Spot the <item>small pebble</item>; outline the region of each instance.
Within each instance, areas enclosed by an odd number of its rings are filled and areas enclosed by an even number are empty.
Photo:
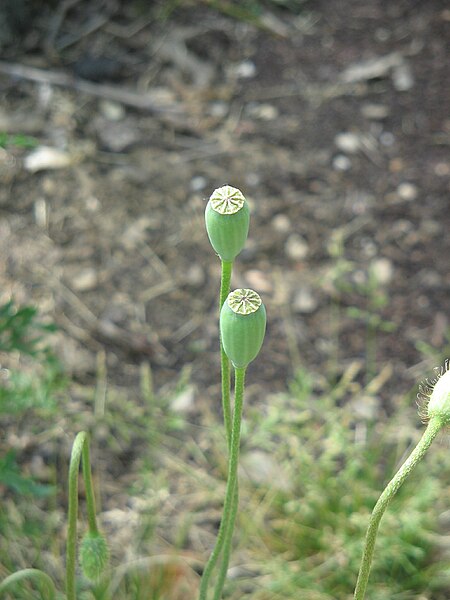
[[[194,262],[187,270],[185,274],[185,280],[188,285],[195,287],[199,287],[203,285],[205,281],[205,274],[203,269],[200,264]]]
[[[86,268],[73,277],[71,282],[71,286],[74,290],[79,291],[88,291],[94,289],[98,283],[98,279],[97,274],[95,270],[91,268]]]
[[[68,153],[60,149],[44,146],[40,146],[27,155],[24,160],[24,166],[26,170],[32,173],[48,169],[62,169],[72,164],[72,158]]]
[[[392,78],[394,87],[397,91],[402,92],[409,91],[414,85],[414,79],[411,68],[407,64],[402,64],[393,70],[392,74]]]
[[[188,386],[171,401],[170,406],[173,411],[177,413],[187,413],[193,410],[194,406],[195,392],[194,386]]]
[[[287,257],[293,260],[302,260],[307,256],[309,249],[308,243],[306,241],[303,237],[297,234],[291,234],[288,238],[285,245],[285,250]]]
[[[333,158],[332,165],[334,170],[341,171],[347,171],[351,168],[352,164],[350,159],[347,156],[340,154]]]
[[[393,145],[395,141],[395,139],[394,135],[390,132],[383,132],[380,136],[379,140],[382,145],[386,147],[389,147]]]
[[[245,79],[250,78],[255,76],[257,71],[255,63],[249,60],[245,60],[238,64],[234,68],[234,73],[236,77]]]
[[[118,121],[122,120],[125,116],[126,112],[122,104],[108,100],[101,100],[99,104],[100,111],[105,118],[110,121]]]
[[[225,102],[221,101],[216,101],[218,102],[213,102],[209,104],[209,106],[208,111],[211,116],[218,118],[223,118],[228,114],[229,110],[229,104]]]
[[[317,309],[318,303],[309,286],[303,286],[296,291],[292,304],[292,308],[294,312],[304,314],[308,314],[313,312]]]
[[[373,261],[372,266],[372,272],[375,277],[377,281],[380,285],[386,285],[390,283],[392,279],[394,270],[392,263],[389,259],[382,257]]]
[[[344,132],[337,135],[334,140],[335,145],[343,152],[350,154],[356,154],[361,147],[361,143],[360,138],[358,135],[348,132]]]
[[[287,215],[281,213],[272,218],[271,224],[274,230],[281,233],[287,233],[291,228],[291,222]]]
[[[247,114],[251,117],[265,121],[270,121],[275,119],[279,116],[279,112],[277,108],[271,104],[265,103],[260,104],[258,103],[250,103],[247,107]]]
[[[411,201],[415,200],[418,196],[418,188],[414,184],[407,182],[403,182],[398,186],[397,191],[398,196],[403,200],[407,201]]]
[[[361,109],[361,113],[365,118],[373,120],[382,120],[386,118],[389,114],[389,109],[387,106],[379,104],[364,104]]]
[[[193,192],[197,192],[203,190],[207,185],[207,180],[205,177],[201,176],[196,176],[191,179],[190,184],[190,188]]]
[[[442,177],[446,176],[450,174],[450,165],[446,163],[442,162],[440,162],[435,165],[434,170],[435,174],[440,177]]]

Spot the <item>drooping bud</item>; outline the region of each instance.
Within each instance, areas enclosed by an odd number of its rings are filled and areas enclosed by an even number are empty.
[[[98,532],[88,532],[83,538],[80,545],[79,556],[79,561],[83,574],[90,580],[95,581],[99,579],[108,564],[109,558],[109,549],[105,538]]]
[[[259,295],[251,289],[237,289],[229,294],[221,309],[220,324],[221,340],[226,354],[235,367],[243,368],[256,358],[261,348],[264,338],[266,326],[266,310]]]
[[[427,408],[428,418],[438,417],[441,420],[442,424],[449,425],[450,421],[450,366],[449,362],[446,362],[445,367],[443,367],[432,389]]]
[[[215,190],[211,196],[206,207],[205,214],[205,220],[207,232],[212,246],[221,259],[224,261],[232,262],[244,247],[248,235],[249,225],[249,210],[247,201],[240,190],[229,185],[225,185]]]

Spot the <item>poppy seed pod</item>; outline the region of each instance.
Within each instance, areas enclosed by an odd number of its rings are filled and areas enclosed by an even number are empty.
[[[247,202],[241,191],[228,185],[225,185],[215,190],[211,196],[206,207],[205,216],[206,228],[210,242],[216,252],[223,261],[232,262],[244,247],[247,238],[249,227],[249,210]]]
[[[220,326],[221,340],[226,354],[236,368],[244,368],[257,357],[262,345],[266,327],[266,311],[259,295],[251,289],[237,289],[229,294],[221,309],[220,320]]]

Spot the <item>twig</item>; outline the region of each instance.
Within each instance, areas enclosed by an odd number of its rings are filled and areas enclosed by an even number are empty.
[[[69,88],[92,96],[99,97],[114,101],[142,110],[149,111],[155,113],[182,113],[181,106],[172,104],[163,106],[156,104],[152,98],[151,94],[139,93],[132,90],[114,86],[90,82],[73,76],[63,72],[46,70],[15,63],[0,61],[0,72],[13,78],[21,79],[58,86]]]

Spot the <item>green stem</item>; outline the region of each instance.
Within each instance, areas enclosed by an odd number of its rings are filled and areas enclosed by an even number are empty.
[[[72,449],[69,471],[68,529],[66,549],[66,592],[67,600],[76,600],[75,583],[76,552],[77,534],[78,498],[78,480],[80,460],[82,459],[83,463],[82,465],[85,484],[89,529],[91,533],[98,533],[96,521],[95,502],[90,465],[89,446],[89,435],[85,432],[79,432],[76,437]]]
[[[53,580],[44,572],[38,569],[24,569],[7,576],[0,584],[0,597],[18,583],[26,579],[35,580],[42,594],[43,600],[55,600],[56,596],[56,589]]]
[[[400,468],[392,479],[387,485],[375,506],[371,515],[366,535],[365,544],[356,586],[354,594],[354,600],[364,600],[366,590],[370,572],[379,525],[382,517],[388,505],[403,483],[426,453],[435,438],[443,426],[442,420],[438,417],[434,417],[430,421],[422,437],[408,458]]]
[[[230,362],[225,352],[221,340],[220,343],[221,369],[221,383],[222,405],[223,414],[228,450],[230,450],[231,444],[231,413],[230,390]],[[206,600],[209,580],[222,550],[223,540],[218,537],[211,555],[206,565],[203,573],[200,587],[199,600]],[[219,306],[219,313],[229,293],[230,289],[231,276],[233,263],[221,260],[221,276]]]
[[[239,454],[240,438],[240,431],[242,414],[244,382],[246,368],[235,369],[235,401],[233,423],[231,434],[231,438],[229,464],[227,484],[223,513],[215,545],[211,555],[205,567],[200,586],[199,600],[206,600],[209,580],[213,569],[224,546],[229,538],[231,539],[237,509],[238,499],[238,492],[237,471]],[[223,571],[226,575],[228,565],[228,561],[223,560],[219,572],[218,586],[220,581],[224,582]],[[229,548],[228,550],[228,560],[229,558]],[[224,560],[226,553],[224,552]]]
[[[214,591],[213,600],[219,600],[221,596],[227,573],[230,558],[232,537],[238,508],[238,482],[237,475],[240,445],[240,435],[243,405],[246,367],[242,368],[235,368],[235,400],[230,452],[229,469],[226,493],[222,522],[219,531],[218,540],[223,528],[223,555],[218,578]]]
[[[222,342],[220,342],[221,366],[221,382],[223,415],[228,447],[230,449],[231,439],[231,415],[230,392],[230,363],[223,347]],[[233,263],[226,261],[221,261],[221,279],[220,292],[219,313],[229,293],[230,289],[231,275]]]

